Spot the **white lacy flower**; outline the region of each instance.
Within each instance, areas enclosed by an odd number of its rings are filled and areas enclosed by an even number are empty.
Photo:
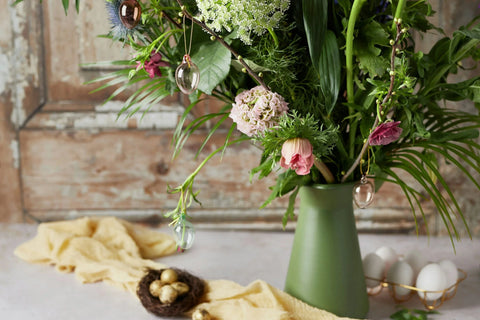
[[[223,28],[231,33],[234,28],[238,28],[236,37],[243,41],[246,44],[251,44],[251,40],[250,36],[252,32],[259,36],[265,33],[267,29],[276,27],[290,5],[290,0],[259,0],[255,1],[247,0],[196,0],[197,5],[200,13],[198,18],[205,21],[206,25],[219,33]]]

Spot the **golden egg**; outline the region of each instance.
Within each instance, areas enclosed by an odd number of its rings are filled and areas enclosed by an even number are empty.
[[[176,272],[172,269],[166,269],[162,271],[160,279],[163,283],[166,283],[170,284],[177,281],[178,280],[178,276]]]
[[[180,282],[175,282],[170,285],[177,291],[179,295],[183,295],[187,293],[190,289],[188,285],[186,283]]]
[[[155,297],[159,297],[160,293],[160,289],[162,288],[163,284],[160,280],[155,280],[150,283],[149,290],[150,294]]]
[[[192,315],[192,320],[210,320],[212,319],[208,311],[204,309],[197,309]]]
[[[169,304],[174,303],[178,295],[178,293],[172,286],[168,285],[165,285],[161,287],[159,296],[159,300],[160,300],[162,304]]]

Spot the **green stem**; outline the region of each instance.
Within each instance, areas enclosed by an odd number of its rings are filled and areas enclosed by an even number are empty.
[[[173,216],[173,222],[176,222],[182,215],[186,215],[186,212],[189,205],[188,201],[191,200],[191,195],[196,202],[196,196],[198,193],[193,193],[193,183],[196,176],[200,171],[212,157],[221,151],[230,146],[234,144],[242,142],[251,139],[247,137],[243,137],[236,140],[230,142],[223,146],[218,148],[208,155],[198,166],[195,171],[190,174],[185,180],[182,185],[176,188],[170,190],[171,193],[176,193],[180,192],[179,202],[175,210],[172,211],[165,214],[165,217],[169,217]]]
[[[271,28],[269,28],[267,29],[270,34],[272,37],[274,41],[275,47],[278,47],[279,46],[279,42],[278,38],[275,33],[273,29]]]
[[[394,18],[400,18],[401,20],[403,12],[406,4],[406,0],[399,0],[398,4],[396,9]],[[393,24],[392,27],[393,32],[395,32],[395,24]]]
[[[353,47],[354,33],[356,21],[360,13],[362,7],[366,0],[354,0],[351,11],[348,23],[346,35],[346,49],[345,47],[346,62],[347,100],[348,103],[353,103],[354,97],[353,67]],[[351,106],[349,109],[352,110]]]
[[[314,164],[320,172],[325,179],[328,184],[330,184],[334,182],[335,180],[334,176],[324,162],[323,162],[316,157],[314,159]]]
[[[361,9],[366,0],[354,0],[348,23],[346,35],[346,45],[345,49],[346,63],[346,80],[347,98],[347,102],[351,105],[354,104],[354,90],[353,67],[353,44],[355,27],[356,21],[361,11]],[[354,154],[354,145],[356,133],[356,121],[350,122],[349,143],[349,156],[353,158]],[[349,115],[353,114],[354,110],[350,105],[349,107]]]

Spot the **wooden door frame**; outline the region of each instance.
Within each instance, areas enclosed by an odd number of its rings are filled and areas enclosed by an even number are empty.
[[[7,16],[0,20],[0,57],[3,70],[0,75],[0,182],[0,222],[18,222],[23,220],[23,214],[20,159],[19,132],[37,110],[45,103],[45,79],[43,69],[43,63],[44,57],[42,45],[43,36],[42,21],[42,5],[37,1],[26,1],[12,8],[10,0],[0,0],[1,7],[6,9]]]

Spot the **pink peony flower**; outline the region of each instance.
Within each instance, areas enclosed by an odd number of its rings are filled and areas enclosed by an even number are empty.
[[[288,104],[283,97],[276,93],[267,90],[260,86],[257,86],[248,91],[244,91],[237,95],[230,114],[230,118],[237,124],[237,129],[250,137],[261,133],[267,129],[277,124],[280,117],[288,111]]]
[[[161,71],[160,71],[159,67],[168,66],[169,66],[169,62],[162,61],[162,56],[160,53],[156,52],[151,55],[149,60],[147,60],[144,64],[144,68],[147,73],[148,73],[150,78],[154,78],[154,76],[158,76],[161,77],[162,75]],[[137,61],[137,71],[142,68],[141,67],[141,63]]]
[[[305,175],[309,174],[311,168],[314,163],[314,158],[312,145],[308,139],[300,138],[293,138],[295,139],[290,139],[284,142],[281,152],[282,156],[280,162],[280,164],[283,168],[295,170],[298,175]]]
[[[390,121],[381,124],[374,129],[369,138],[369,145],[386,145],[397,140],[400,136],[402,132],[402,128],[399,127],[400,121],[392,122],[394,121]]]

